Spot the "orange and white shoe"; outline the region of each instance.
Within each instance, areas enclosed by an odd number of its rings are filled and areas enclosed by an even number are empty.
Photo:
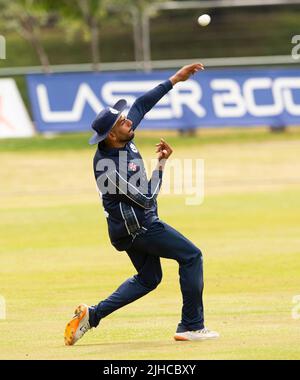
[[[90,329],[91,329],[89,322],[89,309],[87,305],[85,304],[81,304],[75,309],[74,316],[71,321],[67,324],[65,329],[64,336],[65,345],[73,345]]]
[[[215,332],[216,331],[211,331],[206,328],[203,328],[203,329],[195,331],[187,331],[179,333],[175,333],[174,338],[177,341],[198,341],[212,339],[216,339],[219,337],[219,333]]]

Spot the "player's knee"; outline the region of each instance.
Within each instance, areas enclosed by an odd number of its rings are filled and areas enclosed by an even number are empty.
[[[139,276],[138,279],[140,283],[144,286],[148,293],[149,292],[153,290],[159,285],[162,279],[162,272],[160,269],[158,272],[157,270],[154,274],[150,273],[147,273],[147,277],[143,276],[144,277]]]
[[[195,245],[191,251],[191,255],[190,256],[193,261],[201,261],[202,263],[202,254],[201,250],[197,247]]]
[[[157,286],[161,283],[162,279],[162,275],[163,277],[162,272],[161,270],[157,275],[156,282],[156,286]]]
[[[195,252],[195,256],[198,258],[202,259],[202,254],[201,250],[197,247],[196,246]]]
[[[151,290],[153,290],[161,283],[162,279],[162,271],[160,270],[159,272],[155,273],[155,274],[152,279],[150,283],[150,286],[149,286]]]

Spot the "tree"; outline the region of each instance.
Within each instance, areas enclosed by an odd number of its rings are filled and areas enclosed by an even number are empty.
[[[140,62],[147,60],[147,48],[151,48],[144,45],[147,41],[147,34],[149,31],[144,28],[148,26],[144,22],[145,20],[146,12],[149,12],[150,6],[152,6],[156,3],[161,3],[167,0],[111,0],[111,6],[118,8],[122,10],[121,14],[123,18],[126,22],[130,22],[133,26],[133,30],[135,50],[135,60]],[[152,9],[152,13],[148,14],[150,16],[156,16]],[[127,15],[130,14],[130,17]]]
[[[43,26],[47,25],[49,16],[46,10],[41,6],[41,2],[37,0],[16,0],[12,1],[8,0],[0,0],[0,8],[1,10],[0,17],[6,30],[11,30],[17,32],[22,37],[23,37],[29,41],[35,50],[45,73],[46,72],[50,72],[50,64],[48,56],[43,46],[41,39],[41,30]]]
[[[110,1],[111,0],[49,0],[48,5],[49,8],[58,12],[60,16],[59,21],[59,26],[63,28],[69,38],[74,39],[78,31],[82,32],[86,40],[90,42],[91,54],[94,72],[100,70],[100,50],[99,48],[101,24],[108,16]]]

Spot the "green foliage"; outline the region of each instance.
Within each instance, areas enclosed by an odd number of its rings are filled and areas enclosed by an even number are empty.
[[[4,30],[12,30],[17,32],[22,35],[22,33],[26,32],[25,24],[30,21],[34,27],[42,27],[46,26],[49,18],[49,16],[45,9],[41,5],[41,0],[16,0],[12,1],[8,0],[0,0],[0,7],[1,11],[0,16],[1,24],[4,28]]]
[[[14,1],[0,0],[0,5],[1,11],[0,18],[3,21],[0,21],[7,31],[13,31],[19,34],[23,38],[28,40],[34,48],[39,59],[43,67],[45,72],[49,72],[49,60],[47,54],[42,45],[40,37],[42,28],[48,24],[49,16],[45,8],[42,4],[40,0],[18,0]]]
[[[213,20],[209,28],[199,28],[196,22],[198,11],[174,12],[161,12],[156,18],[150,19],[152,59],[178,59],[205,58],[237,56],[280,55],[288,55],[291,51],[291,36],[299,33],[299,7],[292,9],[278,7],[269,9],[264,14],[257,9],[237,10],[233,13],[229,10],[223,10],[212,16]],[[44,46],[53,64],[62,64],[91,62],[89,48],[86,38],[77,26],[73,29],[78,30],[72,39],[70,35],[73,22],[62,16],[66,28],[63,29],[56,24],[49,25],[47,29],[42,28],[40,35]],[[101,22],[101,62],[130,61],[134,60],[131,16],[123,10],[122,17],[126,15],[126,22],[120,20],[121,12],[114,11]],[[9,66],[28,65],[35,65],[39,63],[32,50],[22,39],[11,33],[7,33],[7,57],[5,64]],[[49,10],[48,14],[55,18],[59,18],[58,14]],[[5,21],[1,12],[2,21],[1,34],[5,34],[3,25]],[[1,67],[5,62],[0,62]]]
[[[167,0],[112,0],[111,4],[114,6],[119,7],[125,9],[131,7],[133,7],[139,10],[139,11],[143,11],[151,5],[152,5],[156,3],[161,3]]]
[[[92,19],[96,20],[99,30],[101,27],[101,22],[108,18],[108,7],[110,2],[107,0],[54,0],[49,3],[49,8],[58,14],[58,21],[57,26],[63,29],[67,40],[72,41],[77,37],[78,33],[82,35],[85,41],[91,41],[91,23]]]

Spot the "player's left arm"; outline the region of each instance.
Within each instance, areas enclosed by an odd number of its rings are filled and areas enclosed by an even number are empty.
[[[132,121],[134,130],[137,127],[147,112],[148,112],[156,105],[158,101],[172,89],[175,84],[182,81],[186,81],[189,77],[199,71],[204,69],[203,64],[199,63],[195,63],[183,67],[172,76],[166,81],[160,84],[140,97],[136,99],[136,100],[130,109],[127,118]]]

